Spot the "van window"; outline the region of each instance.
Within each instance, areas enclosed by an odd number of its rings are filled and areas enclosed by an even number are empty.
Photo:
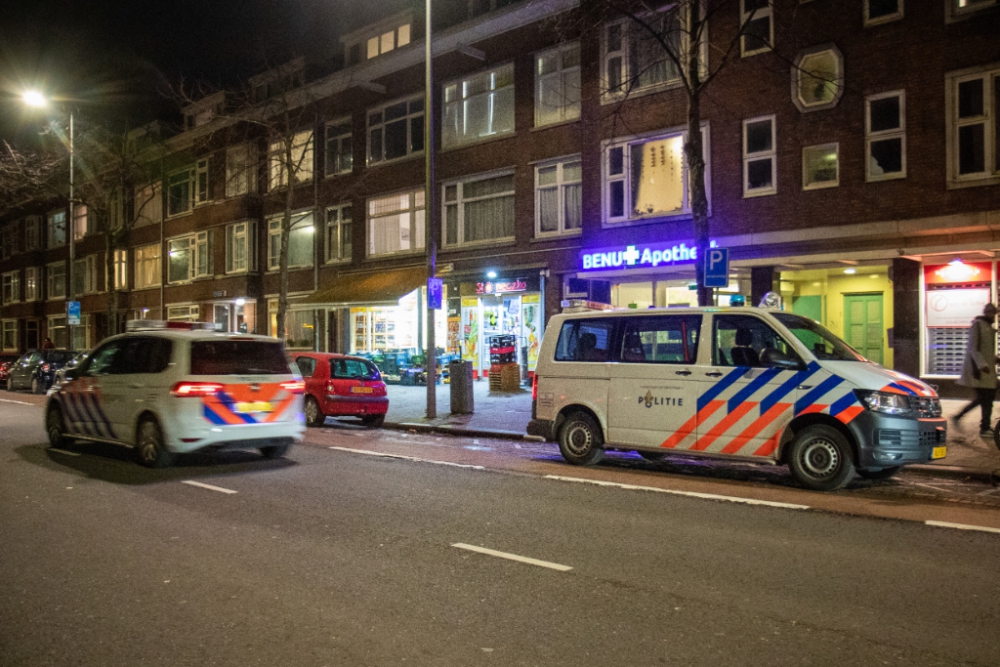
[[[714,319],[713,346],[712,364],[716,366],[741,366],[760,367],[760,353],[766,348],[773,348],[784,354],[797,358],[797,354],[791,346],[776,333],[774,329],[765,322],[755,317],[739,315],[717,315]]]
[[[281,343],[252,340],[214,340],[191,342],[190,374],[195,375],[283,375],[292,373],[283,351]]]
[[[855,351],[842,340],[821,325],[812,320],[797,315],[785,313],[775,313],[774,316],[791,331],[794,336],[798,339],[821,360],[856,361],[864,361],[864,357]]]
[[[603,318],[588,320],[572,320],[564,322],[562,326],[555,354],[555,361],[571,361],[604,362],[609,361],[609,353],[613,337],[615,326],[618,320],[614,318]]]
[[[621,353],[621,361],[627,363],[657,363],[692,364],[696,362],[698,340],[702,319],[701,315],[669,315],[667,316],[633,317],[623,318],[624,324]]]

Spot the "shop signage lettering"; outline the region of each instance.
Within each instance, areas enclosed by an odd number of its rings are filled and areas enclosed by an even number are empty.
[[[509,281],[476,282],[476,294],[490,294],[527,291],[528,287],[527,282],[521,278]]]
[[[697,260],[697,247],[690,247],[683,243],[673,245],[659,244],[642,244],[630,245],[624,248],[609,248],[583,252],[581,256],[582,270],[608,269],[637,267],[657,267],[663,265],[673,265],[691,263]],[[711,241],[711,247],[717,247],[716,241]]]

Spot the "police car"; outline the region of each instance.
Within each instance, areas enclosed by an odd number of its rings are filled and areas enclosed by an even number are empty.
[[[133,448],[140,463],[150,467],[170,466],[176,454],[229,448],[258,449],[267,458],[284,456],[292,444],[302,440],[305,430],[302,402],[304,384],[299,373],[289,364],[280,341],[262,336],[213,332],[211,324],[141,321],[128,323],[127,333],[107,338],[77,367],[67,372],[64,382],[49,391],[45,412],[45,423],[51,447],[61,447],[74,440],[109,442]]]

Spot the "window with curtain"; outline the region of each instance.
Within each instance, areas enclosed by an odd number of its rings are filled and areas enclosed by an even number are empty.
[[[514,239],[514,173],[495,176],[477,177],[444,185],[444,245],[449,246],[488,241]]]
[[[499,135],[513,133],[514,129],[514,75],[513,64],[507,64],[485,72],[481,72],[456,82],[445,85],[442,132],[442,148],[448,148],[470,144]]]
[[[574,232],[580,229],[582,221],[581,184],[581,163],[578,158],[539,166],[535,170],[536,202],[536,236],[543,236]]]
[[[370,200],[368,209],[369,223],[369,254],[373,256],[418,250],[425,247],[425,198],[423,190],[418,190]]]

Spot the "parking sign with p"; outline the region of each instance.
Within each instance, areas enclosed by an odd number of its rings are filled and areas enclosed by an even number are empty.
[[[729,282],[728,269],[728,248],[721,248],[713,247],[708,249],[703,258],[704,264],[704,287],[727,287]]]

